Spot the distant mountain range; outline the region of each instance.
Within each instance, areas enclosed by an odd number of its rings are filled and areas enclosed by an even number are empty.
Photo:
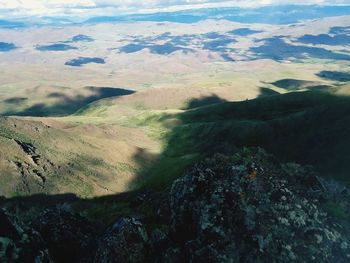
[[[336,5],[332,6],[310,5],[276,5],[253,8],[241,8],[237,7],[223,8],[210,8],[169,12],[163,12],[144,14],[124,14],[112,16],[97,16],[86,19],[79,19],[72,17],[41,17],[21,18],[13,20],[0,20],[0,28],[18,28],[23,27],[48,25],[57,26],[76,24],[116,23],[121,22],[143,21],[164,22],[193,23],[209,19],[223,19],[235,22],[246,23],[286,24],[296,23],[304,20],[317,19],[328,17],[350,15],[350,5],[342,6]]]

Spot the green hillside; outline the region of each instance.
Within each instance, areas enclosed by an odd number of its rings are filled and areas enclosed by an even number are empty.
[[[167,184],[180,175],[187,166],[197,160],[216,152],[229,153],[235,152],[237,148],[244,146],[261,146],[274,154],[282,161],[287,161],[313,165],[319,173],[350,184],[350,178],[347,173],[350,168],[350,156],[348,150],[350,146],[350,98],[344,95],[337,95],[345,92],[334,91],[330,92],[308,91],[263,97],[253,100],[238,102],[225,102],[186,111],[177,115],[153,116],[148,119],[149,124],[153,119],[165,123],[171,119],[177,118],[181,124],[168,131],[164,150],[158,161],[141,173],[135,182],[136,186],[153,187],[161,187]]]

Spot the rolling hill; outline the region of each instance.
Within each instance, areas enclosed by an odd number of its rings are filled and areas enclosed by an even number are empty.
[[[259,146],[275,154],[281,161],[296,162],[308,165],[312,165],[323,175],[350,184],[348,173],[349,165],[349,158],[348,149],[350,142],[348,135],[350,127],[350,119],[348,115],[350,111],[349,95],[349,85],[333,89],[327,92],[314,90],[267,96],[243,102],[223,102],[186,111],[176,115],[159,115],[149,116],[144,123],[161,122],[165,125],[171,121],[171,123],[179,123],[166,134],[165,148],[158,161],[141,174],[136,184],[146,187],[163,187],[183,172],[186,166],[215,152],[232,153],[244,146]],[[167,169],[171,166],[177,169]]]
[[[193,1],[206,8],[180,10],[186,3],[168,12],[115,15],[112,5],[103,4],[104,16],[91,15],[95,8],[66,3],[72,10],[63,16],[32,16],[12,21],[0,20],[0,262],[8,263],[39,262],[47,263],[180,262],[349,262],[350,256],[350,37],[350,5],[269,5],[253,8],[208,8],[223,3],[216,1]],[[53,3],[50,12],[60,12]],[[73,17],[74,11],[87,15]]]
[[[186,102],[188,106],[172,110],[156,109],[160,106],[151,102],[146,108],[138,105],[140,95],[136,93],[118,98],[106,98],[88,105],[73,115],[65,117],[36,118],[12,117],[1,118],[1,184],[2,195],[9,196],[43,193],[73,193],[83,196],[101,195],[146,187],[160,189],[168,185],[188,167],[198,160],[215,153],[231,154],[243,146],[260,146],[274,154],[284,162],[296,162],[308,165],[313,165],[320,174],[349,184],[348,170],[349,158],[347,152],[350,142],[347,135],[350,127],[349,109],[349,84],[319,89],[310,88],[303,91],[280,94],[276,92],[264,94],[255,99],[238,102],[229,102],[214,95],[203,96],[190,100],[183,98],[181,103],[177,103],[178,108]],[[140,96],[146,99],[145,92]]]

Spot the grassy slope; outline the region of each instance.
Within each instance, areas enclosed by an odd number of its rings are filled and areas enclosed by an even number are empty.
[[[132,156],[138,151],[139,147],[155,147],[143,132],[137,129],[111,126],[68,124],[47,120],[12,118],[0,118],[0,195],[10,196],[34,194],[43,192],[52,194],[61,193],[73,193],[84,196],[102,195],[125,191],[128,187],[128,182],[136,172],[137,166],[132,160]],[[14,140],[32,144],[36,148],[35,152],[40,156],[37,164]],[[35,174],[35,170],[45,176],[45,183]],[[21,175],[22,169],[17,166],[16,162],[21,164],[24,168],[24,175]]]
[[[284,161],[293,161],[301,163],[314,165],[321,174],[335,178],[350,184],[350,178],[348,174],[350,167],[350,157],[348,153],[350,146],[350,139],[349,135],[350,129],[350,98],[346,96],[349,90],[349,86],[345,86],[337,91],[327,92],[309,91],[270,96],[243,102],[221,103],[189,111],[176,115],[162,116],[162,121],[175,118],[182,123],[168,132],[163,154],[153,166],[147,168],[135,181],[135,185],[146,187],[162,187],[181,174],[186,167],[198,159],[216,152],[234,152],[234,147],[251,146],[261,146],[274,154]],[[160,116],[154,116],[153,121],[157,120]],[[152,122],[151,116],[147,122]]]
[[[155,98],[159,90],[137,93],[121,98],[104,99],[89,105],[74,115],[57,118],[39,118],[23,119],[9,118],[7,122],[1,121],[0,136],[3,154],[0,170],[1,174],[10,173],[10,176],[0,176],[2,186],[0,190],[9,189],[4,194],[8,195],[27,194],[15,192],[20,181],[19,172],[12,163],[16,160],[29,163],[28,159],[12,139],[20,139],[34,144],[43,158],[55,162],[55,167],[48,169],[49,183],[44,192],[51,193],[71,192],[84,196],[100,195],[125,191],[131,187],[162,187],[168,184],[194,162],[199,159],[216,152],[235,152],[235,147],[248,146],[261,146],[284,160],[316,165],[321,173],[349,182],[347,175],[349,157],[347,150],[350,144],[348,136],[349,131],[349,85],[328,92],[312,91],[263,96],[258,99],[240,102],[226,102],[205,106],[208,101],[212,101],[209,96],[194,99],[198,108],[188,110],[166,109],[152,102],[146,107],[139,107],[138,102],[148,94],[148,99]],[[169,99],[174,95],[172,89],[162,92],[162,97]],[[43,133],[34,132],[37,126],[43,129]],[[50,125],[49,129],[40,122]],[[30,169],[37,169],[31,163]],[[169,101],[159,100],[163,104]],[[34,192],[43,192],[40,188]],[[176,102],[183,108],[183,103]],[[160,145],[162,150],[158,156]],[[213,94],[213,100],[218,98]],[[187,101],[190,106],[192,101]]]

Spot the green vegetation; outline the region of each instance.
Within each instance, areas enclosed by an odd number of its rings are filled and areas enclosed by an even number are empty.
[[[324,175],[337,179],[350,184],[348,173],[350,166],[348,150],[350,146],[350,139],[348,135],[350,131],[350,98],[343,96],[338,96],[328,92],[308,91],[269,96],[242,102],[226,102],[187,111],[177,115],[180,124],[167,133],[166,139],[167,143],[162,154],[154,164],[143,171],[135,181],[135,186],[161,188],[171,183],[173,179],[180,175],[186,167],[199,159],[217,152],[234,153],[237,147],[248,146],[261,146],[274,154],[282,161],[294,161],[304,164],[310,164],[315,166],[317,171]]]
[[[13,261],[17,255],[36,255],[39,249],[54,258],[55,262],[87,262],[97,258],[96,262],[102,262],[101,258],[108,262],[165,262],[170,259],[174,262],[206,262],[223,262],[233,258],[237,262],[280,262],[286,260],[290,262],[312,262],[316,258],[324,262],[348,262],[350,249],[349,245],[349,192],[341,185],[331,180],[325,180],[316,175],[312,168],[294,163],[280,163],[277,159],[260,148],[242,148],[232,155],[215,154],[197,163],[172,183],[170,187],[161,191],[141,190],[125,193],[86,199],[79,198],[71,194],[51,195],[38,195],[0,199],[0,218],[5,231],[0,232],[0,244],[7,249],[9,239],[16,247],[15,254],[6,253],[0,254],[0,262],[22,262],[26,260]]]
[[[350,110],[349,87],[345,85],[323,90],[313,90],[282,94],[275,92],[263,92],[257,99],[238,102],[226,102],[215,96],[189,100],[187,110],[171,110],[139,109],[132,108],[133,100],[122,106],[110,99],[105,99],[92,104],[77,115],[54,119],[62,123],[64,129],[45,126],[37,122],[11,118],[1,123],[0,133],[5,139],[3,144],[11,150],[3,150],[10,162],[19,161],[24,164],[28,163],[28,156],[24,155],[11,139],[15,139],[35,145],[42,161],[39,166],[48,170],[42,171],[48,178],[45,191],[50,192],[69,191],[84,197],[100,194],[107,194],[113,191],[124,191],[132,189],[147,188],[163,189],[195,162],[214,153],[232,154],[239,148],[247,146],[259,146],[274,154],[283,162],[295,162],[315,166],[316,170],[321,174],[350,184],[348,173],[350,162],[348,152],[350,145],[350,118],[348,114]],[[13,165],[10,176],[15,179],[8,180],[7,185],[14,184],[10,188],[16,188],[16,175],[20,170]],[[37,167],[30,165],[25,172],[29,174]],[[33,181],[36,177],[26,176]],[[119,114],[117,109],[122,109],[123,113]],[[3,171],[9,168],[2,166]]]

